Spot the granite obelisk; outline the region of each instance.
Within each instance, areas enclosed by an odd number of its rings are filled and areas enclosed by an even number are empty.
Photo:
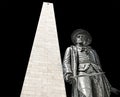
[[[65,85],[64,83],[62,67],[60,54],[58,37],[57,35],[57,31],[55,18],[54,11],[53,3],[43,2],[43,4],[42,9],[35,36],[31,52],[27,69],[25,76],[25,77],[22,90],[21,91],[21,97],[66,97]]]

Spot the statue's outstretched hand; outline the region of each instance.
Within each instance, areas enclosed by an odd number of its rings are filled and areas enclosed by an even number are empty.
[[[120,94],[120,90],[117,89],[113,87],[111,87],[111,92],[117,95]]]

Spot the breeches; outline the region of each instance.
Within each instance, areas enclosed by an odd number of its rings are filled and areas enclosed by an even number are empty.
[[[92,97],[92,87],[91,87],[91,80],[90,80],[90,77],[87,76],[84,76],[84,77],[78,77],[78,82],[77,83],[78,83],[78,91],[81,91],[79,93],[82,92],[82,93],[84,96],[82,96],[82,97]],[[79,94],[80,96],[81,94]],[[81,96],[80,97],[81,97]]]

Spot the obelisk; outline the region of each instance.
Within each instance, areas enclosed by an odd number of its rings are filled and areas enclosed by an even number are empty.
[[[66,97],[65,84],[64,84],[62,67],[60,53],[59,45],[58,40],[56,25],[54,12],[53,3],[43,2],[43,4],[42,9],[35,36],[31,52],[25,77],[23,84],[23,86],[21,92],[21,97]]]

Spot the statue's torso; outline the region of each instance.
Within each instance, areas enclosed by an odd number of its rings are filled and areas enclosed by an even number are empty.
[[[81,72],[85,72],[88,73],[86,72],[90,73],[94,72],[92,65],[93,63],[91,60],[91,55],[90,57],[89,51],[83,50],[84,51],[80,50],[83,48],[80,47],[78,48],[77,49],[77,53],[78,53],[77,57],[79,58],[77,58],[78,64],[78,71]]]

